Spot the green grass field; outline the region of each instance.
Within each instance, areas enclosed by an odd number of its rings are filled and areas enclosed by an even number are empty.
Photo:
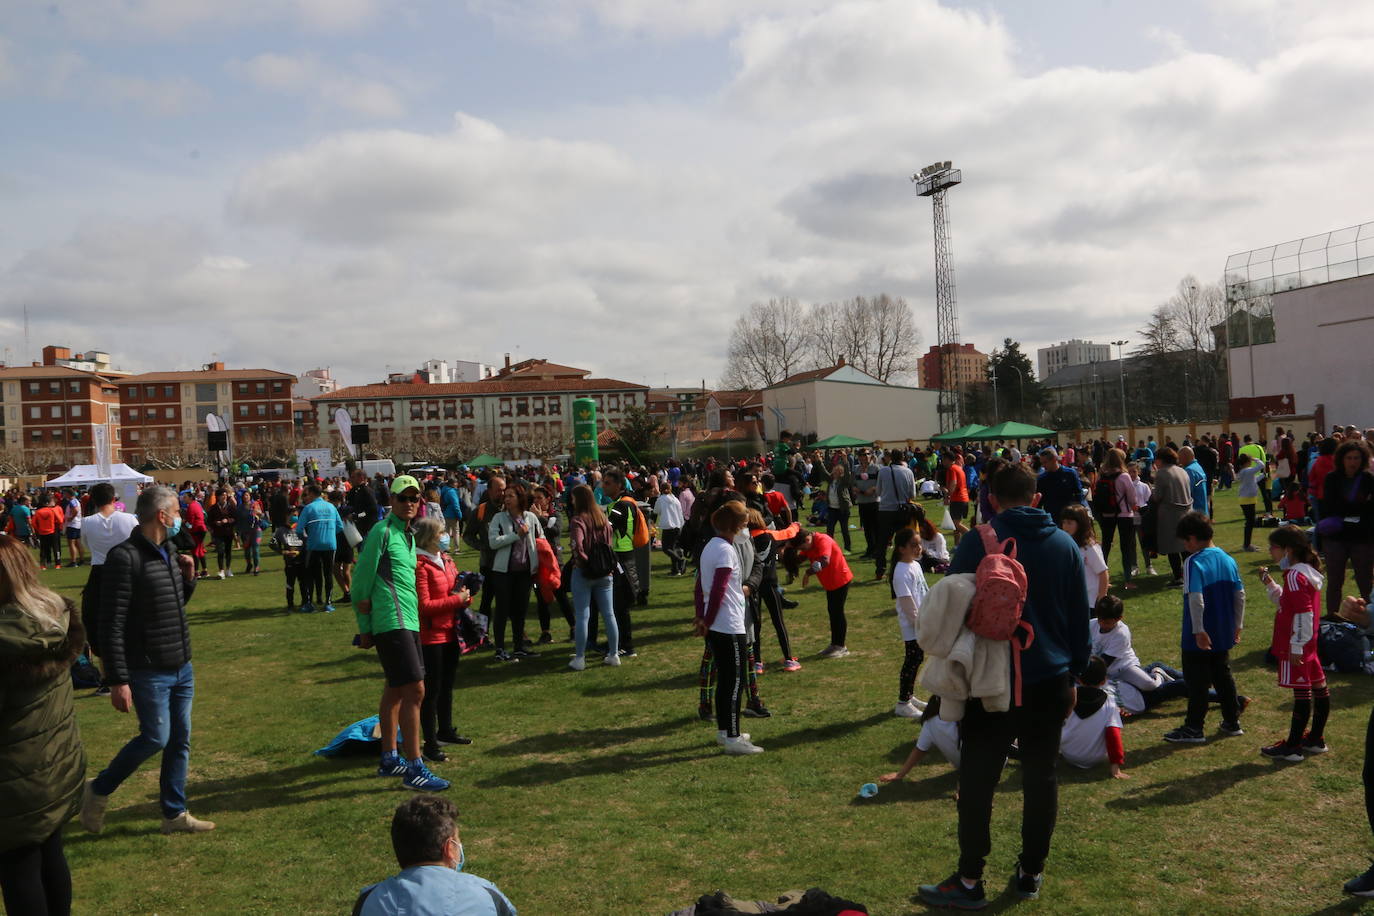
[[[462,660],[456,701],[460,730],[476,739],[435,770],[454,781],[469,871],[497,882],[524,914],[663,914],[719,887],[751,899],[816,885],[865,903],[873,915],[925,912],[913,899],[917,884],[948,876],[957,857],[954,772],[935,755],[873,800],[856,800],[858,787],[901,763],[918,727],[891,714],[903,648],[885,584],[871,584],[872,565],[857,562],[849,604],[851,657],[819,661],[828,636],[823,596],[813,583],[788,621],[803,671],[783,674],[771,626],[765,622],[763,695],[774,716],[746,726],[767,753],[749,758],[725,758],[714,743],[714,726],[696,719],[696,681],[701,642],[690,635],[690,580],[664,579],[656,554],[652,608],[636,612],[638,660],[569,673],[565,626],[554,623],[555,644],[538,659],[504,667],[483,653]],[[202,582],[190,609],[197,687],[188,796],[192,813],[219,823],[210,835],[165,837],[159,833],[154,760],[113,796],[105,833],[92,837],[73,821],[66,832],[78,913],[347,913],[359,888],[396,870],[387,835],[391,812],[408,795],[397,780],[376,778],[373,758],[328,760],[310,755],[344,725],[374,713],[382,678],[374,656],[351,648],[355,619],[346,605],[335,616],[284,614],[280,561],[269,554],[262,577]],[[1270,763],[1255,751],[1286,730],[1290,697],[1262,662],[1273,614],[1253,574],[1265,553],[1238,555],[1251,595],[1248,631],[1233,660],[1238,684],[1255,701],[1243,720],[1247,735],[1180,749],[1159,738],[1182,719],[1182,700],[1126,725],[1128,781],[1061,765],[1060,817],[1041,901],[1027,907],[1053,913],[1321,913],[1353,911],[1339,885],[1366,867],[1370,840],[1359,779],[1373,678],[1334,675],[1329,755],[1294,765]],[[1180,599],[1160,575],[1129,596],[1126,609],[1140,658],[1177,664]],[[77,707],[92,776],[134,731],[136,721],[83,692]],[[1013,763],[997,796],[989,896],[1000,895],[1019,849],[1019,777]],[[1240,544],[1239,513],[1231,496],[1221,496],[1219,544],[1232,550]],[[73,598],[87,575],[85,568],[44,574]]]

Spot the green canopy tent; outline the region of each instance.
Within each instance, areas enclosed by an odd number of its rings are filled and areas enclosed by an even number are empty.
[[[467,466],[473,468],[480,468],[501,466],[505,463],[500,459],[490,454],[483,454],[478,456],[470,461],[466,462]]]
[[[871,440],[863,440],[853,437],[838,434],[816,441],[807,448],[828,449],[865,447],[874,445]]]
[[[1038,426],[1012,421],[1005,421],[988,428],[970,438],[982,441],[1007,439],[1016,440],[1031,438],[1038,438],[1056,435],[1055,431]]]
[[[979,424],[970,424],[951,431],[932,436],[930,440],[940,442],[960,442],[975,438],[979,438],[979,434],[988,428]]]

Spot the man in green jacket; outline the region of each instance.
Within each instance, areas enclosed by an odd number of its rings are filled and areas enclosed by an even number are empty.
[[[366,650],[375,647],[386,678],[379,709],[382,752],[378,776],[400,776],[407,788],[430,792],[446,790],[451,784],[431,773],[421,755],[420,710],[424,695],[424,675],[419,630],[415,545],[411,525],[419,510],[421,488],[413,476],[401,475],[391,483],[391,512],[371,529],[361,547],[354,574],[353,595],[360,637],[357,645]],[[404,758],[397,754],[398,726],[402,737]]]

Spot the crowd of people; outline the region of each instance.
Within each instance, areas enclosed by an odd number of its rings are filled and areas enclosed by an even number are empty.
[[[398,813],[393,835],[403,873],[359,898],[358,912],[397,912],[390,900],[420,900],[428,869],[462,863],[455,812],[431,796],[450,787],[431,767],[471,740],[457,729],[454,695],[462,656],[487,650],[499,664],[519,664],[554,644],[554,610],[567,626],[571,671],[635,660],[634,616],[652,600],[652,551],[661,551],[669,578],[695,573],[694,633],[703,639],[698,709],[727,755],[762,753],[741,720],[771,715],[760,694],[766,609],[785,673],[803,669],[787,628],[788,587],[817,580],[825,596],[830,638],[815,656],[827,663],[849,655],[846,603],[861,562],[890,590],[904,648],[894,714],[923,721],[920,739],[895,781],[937,747],[959,771],[960,864],[949,880],[920,888],[928,903],[980,908],[993,793],[1010,752],[1020,761],[1024,786],[1023,846],[1013,881],[1021,897],[1038,896],[1055,820],[1058,757],[1125,779],[1123,721],[1172,698],[1187,698],[1184,723],[1163,736],[1169,743],[1202,744],[1209,703],[1221,707],[1220,735],[1241,735],[1245,705],[1230,673],[1229,652],[1243,637],[1247,595],[1234,558],[1212,544],[1215,491],[1236,487],[1249,552],[1255,527],[1271,527],[1263,589],[1277,606],[1271,644],[1280,686],[1294,691],[1291,731],[1259,753],[1285,762],[1324,752],[1330,693],[1317,649],[1318,621],[1339,614],[1370,626],[1366,603],[1374,586],[1374,434],[1346,428],[1297,440],[1282,430],[1267,444],[1221,434],[1174,441],[1109,442],[815,451],[785,436],[771,452],[741,459],[490,470],[279,480],[249,474],[142,489],[130,513],[109,483],[79,490],[18,489],[5,494],[0,542],[0,653],[4,656],[0,754],[40,790],[0,789],[12,828],[0,853],[0,882],[10,912],[66,912],[71,898],[59,828],[76,811],[85,829],[99,834],[111,796],[144,761],[161,754],[161,829],[172,834],[214,830],[187,810],[186,786],[194,680],[186,605],[203,582],[261,573],[264,542],[283,557],[284,611],[307,614],[352,605],[360,649],[375,652],[382,672],[379,774],[426,794]],[[69,665],[85,652],[100,660],[103,692],[117,711],[136,713],[139,732],[91,779],[75,730]],[[1180,666],[1141,663],[1126,622],[1126,602],[1143,577],[1162,577],[1181,594]],[[42,569],[90,564],[79,609],[43,584]],[[462,886],[502,912],[504,897],[476,879]],[[44,734],[23,733],[16,716],[44,708]],[[1346,886],[1349,892],[1374,897],[1374,868]],[[1016,624],[1004,637],[983,628],[993,618]],[[1367,800],[1374,830],[1374,771],[1366,770]],[[864,551],[855,551],[850,527],[862,530]],[[1348,573],[1359,595],[1342,599]],[[402,844],[405,829],[424,837]]]

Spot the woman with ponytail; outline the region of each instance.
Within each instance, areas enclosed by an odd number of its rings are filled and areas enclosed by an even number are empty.
[[[920,607],[928,590],[920,562],[922,549],[917,530],[908,527],[900,529],[894,535],[889,577],[890,593],[896,604],[896,611],[905,649],[904,661],[899,676],[899,696],[893,714],[907,718],[919,718],[926,704],[914,698],[915,678],[925,655],[916,638]]]

